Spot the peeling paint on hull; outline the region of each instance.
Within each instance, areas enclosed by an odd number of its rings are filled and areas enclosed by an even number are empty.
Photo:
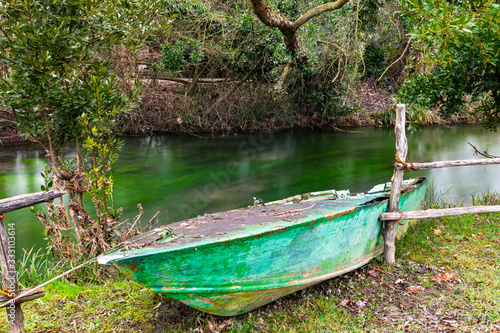
[[[169,225],[173,232],[171,236],[123,253],[116,253],[101,261],[116,267],[128,278],[202,311],[223,316],[230,316],[245,313],[296,291],[358,268],[383,252],[382,224],[378,219],[379,215],[387,209],[387,190],[345,200],[309,200],[299,203],[237,210],[208,215]],[[402,196],[400,205],[402,211],[418,210],[425,195],[426,181],[416,181]],[[401,237],[406,231],[409,223],[397,226],[397,236]]]

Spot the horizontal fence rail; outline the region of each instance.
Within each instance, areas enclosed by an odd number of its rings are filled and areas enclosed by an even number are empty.
[[[65,194],[65,192],[53,191],[43,191],[29,194],[25,194],[12,197],[5,199],[0,200],[0,214],[2,214],[23,208],[29,207],[37,204],[53,200]]]
[[[404,164],[396,162],[395,166],[400,169],[407,169],[415,171],[422,170],[441,168],[452,167],[475,166],[480,165],[489,165],[500,164],[500,158],[486,158],[484,159],[462,160],[439,161],[433,162],[417,163],[413,163],[409,162]]]
[[[380,215],[379,219],[383,221],[398,220],[411,220],[432,218],[436,218],[440,217],[462,215],[466,214],[489,213],[495,213],[500,212],[500,206],[470,206],[468,207],[461,207],[441,209],[432,209],[415,211],[399,212],[385,212]]]

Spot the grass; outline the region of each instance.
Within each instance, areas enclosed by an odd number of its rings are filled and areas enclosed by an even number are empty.
[[[42,249],[34,250],[33,246],[29,251],[23,250],[24,252],[21,259],[17,262],[16,269],[18,273],[18,281],[21,286],[26,286],[37,285],[42,283],[52,278],[53,269],[51,269],[50,261],[46,259],[50,256],[46,253],[42,253]]]
[[[65,281],[58,281],[48,286],[45,290],[46,296],[23,306],[25,313],[25,326],[28,332],[87,332],[136,332],[145,331],[155,316],[155,312],[150,310],[154,305],[155,294],[137,284],[121,280],[117,280],[101,285],[78,285]]]
[[[379,257],[358,270],[295,293],[247,314],[226,318],[205,314],[150,291],[136,283],[115,279],[103,285],[90,284],[78,285],[62,280],[46,287],[45,297],[23,305],[27,331],[34,332],[223,332],[450,332],[500,332],[500,214],[482,214],[476,215],[430,219],[415,223],[411,230],[397,245],[397,264],[393,267],[384,264]],[[498,195],[484,195],[474,196],[476,203],[491,203],[498,199]],[[0,320],[0,328],[7,331],[6,320],[4,315]]]

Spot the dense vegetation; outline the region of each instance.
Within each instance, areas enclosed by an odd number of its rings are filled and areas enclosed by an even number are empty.
[[[499,115],[499,6],[491,0],[465,1],[434,1],[416,0],[402,3],[390,0],[339,1],[326,4],[318,0],[303,2],[288,0],[236,0],[231,2],[208,0],[81,1],[77,0],[11,0],[0,3],[0,100],[1,106],[25,137],[40,144],[46,149],[51,167],[41,171],[45,181],[42,190],[63,189],[69,193],[69,205],[48,203],[48,211],[34,211],[46,227],[53,254],[78,260],[82,254],[93,255],[103,252],[124,236],[116,227],[120,212],[112,204],[113,179],[110,170],[119,153],[118,133],[146,133],[164,131],[234,131],[272,130],[297,126],[331,128],[337,118],[361,109],[358,99],[360,81],[373,82],[410,104],[419,120],[424,109],[435,106],[445,116],[463,114],[466,101],[477,101],[486,127],[494,128]],[[63,159],[62,148],[67,142],[76,142],[78,153],[75,159]],[[92,199],[93,208],[85,207],[85,195]],[[390,123],[391,112],[381,118]]]
[[[108,24],[106,32],[115,42],[102,36],[80,45],[92,45],[94,54],[121,83],[122,88],[139,78],[144,89],[141,102],[135,107],[114,117],[117,121],[114,131],[130,133],[213,131],[235,131],[272,130],[297,126],[332,128],[340,117],[363,110],[358,82],[367,81],[390,93],[396,93],[407,78],[399,95],[399,99],[411,105],[418,116],[430,108],[437,108],[446,117],[472,111],[467,106],[477,100],[477,110],[485,115],[485,125],[492,128],[498,115],[498,6],[490,0],[451,3],[445,0],[441,2],[412,1],[403,3],[389,0],[337,1],[333,9],[323,10],[324,1],[299,2],[288,0],[277,1],[241,0],[226,2],[208,0],[164,1],[156,3],[132,2],[127,6],[112,0],[121,15],[102,14],[100,23],[85,14],[79,18],[88,26]],[[71,139],[73,127],[62,123],[66,139]],[[139,30],[150,26],[147,22],[155,23],[156,29]],[[116,47],[110,48],[102,45],[115,43]],[[75,107],[72,112],[77,114],[83,111]],[[4,60],[5,69],[13,64]],[[78,57],[73,57],[71,63],[78,63]],[[51,43],[48,38],[36,41]],[[92,75],[90,66],[87,75]]]
[[[249,1],[238,1],[223,3],[204,1],[165,1],[166,12],[174,18],[168,33],[149,42],[149,55],[143,68],[152,78],[175,79],[182,84],[175,94],[167,92],[160,83],[158,88],[148,87],[150,92],[161,98],[146,97],[143,101],[143,108],[161,112],[172,123],[166,123],[165,119],[158,119],[166,129],[191,128],[206,130],[235,130],[273,129],[329,121],[333,118],[353,112],[357,107],[352,94],[360,77],[374,77],[397,55],[401,41],[404,37],[404,23],[394,16],[398,5],[393,2],[380,3],[370,0],[359,4],[351,1],[336,11],[326,12],[302,24],[297,32],[300,39],[297,47],[289,47],[279,29],[269,27],[256,16]],[[322,2],[270,1],[269,12],[280,13],[280,19],[293,21]],[[375,60],[368,64],[364,61],[366,49]],[[158,101],[176,106],[171,108],[158,105]],[[398,73],[393,73],[390,79],[397,82]]]
[[[499,5],[492,0],[414,0],[408,1],[378,0],[325,2],[321,1],[263,0],[216,1],[212,0],[101,0],[7,0],[0,3],[0,130],[19,131],[27,139],[44,146],[50,166],[40,170],[45,181],[41,190],[66,190],[70,202],[48,203],[46,210],[33,210],[45,226],[51,255],[69,265],[106,251],[135,231],[117,222],[121,211],[113,205],[111,167],[118,157],[120,146],[119,133],[218,131],[226,132],[282,129],[296,126],[332,128],[338,118],[363,109],[359,101],[360,82],[371,82],[407,103],[418,121],[432,107],[444,116],[460,116],[471,112],[481,114],[485,128],[495,129],[500,112],[499,66],[500,50]],[[103,306],[101,294],[84,302],[80,296],[96,289],[61,283],[49,301],[56,309],[64,305],[68,296],[70,310],[88,309],[85,317],[57,312],[51,316],[56,322],[45,322],[35,315],[28,323],[35,330],[57,329],[61,326],[80,325],[90,331],[122,327],[129,330],[155,323],[168,330],[218,331],[281,330],[286,323],[291,330],[350,329],[354,320],[356,329],[371,329],[373,324],[351,312],[368,316],[387,329],[405,328],[378,315],[377,294],[370,288],[360,296],[340,287],[343,283],[328,281],[311,294],[303,293],[298,304],[293,296],[285,300],[286,309],[267,307],[265,315],[224,321],[201,315],[191,316],[176,315],[182,324],[153,319],[149,311],[135,312],[131,321],[105,306],[133,309],[153,305],[150,293],[122,281],[110,284],[110,288],[128,288],[131,295]],[[498,257],[491,257],[498,249],[497,230],[487,217],[425,222],[436,231],[419,234],[406,245],[425,249],[411,254],[406,273],[374,263],[364,278],[357,271],[352,277],[372,279],[384,296],[382,273],[392,288],[413,295],[429,289],[431,302],[438,291],[452,291],[455,304],[445,305],[463,312],[463,304],[472,300],[477,310],[473,318],[456,316],[461,324],[484,330],[498,329],[499,319],[494,296],[498,293]],[[21,265],[24,284],[37,284],[55,272],[36,252]],[[462,253],[464,234],[479,238],[476,245],[470,242],[470,252],[482,253],[477,265],[484,267],[495,288],[481,290],[474,281],[484,278],[469,270],[471,259]],[[63,157],[63,146],[75,142],[78,151],[75,158]],[[96,278],[92,269],[83,277],[68,277],[80,283]],[[37,312],[44,299],[29,304],[29,311]],[[312,301],[321,310],[317,317],[310,316]],[[104,311],[112,321],[102,320],[93,311]],[[390,123],[392,112],[383,113],[381,122]],[[450,282],[462,283],[459,277],[472,285],[455,287]],[[430,242],[430,238],[443,232],[447,234]],[[429,275],[416,280],[414,272]],[[441,260],[440,253],[456,253]],[[349,285],[366,286],[351,279]],[[168,316],[163,308],[154,314]],[[491,299],[477,295],[491,292]],[[334,317],[320,318],[325,313],[333,313]],[[422,312],[415,306],[415,315]]]
[[[406,81],[400,92],[400,99],[421,108],[438,107],[442,114],[449,115],[471,111],[466,105],[477,103],[475,112],[482,112],[484,128],[495,129],[500,113],[500,5],[491,0],[481,1],[428,1],[416,0],[406,2],[404,9],[408,16],[412,38],[416,41],[413,50],[419,54],[418,65],[413,68],[413,73]]]

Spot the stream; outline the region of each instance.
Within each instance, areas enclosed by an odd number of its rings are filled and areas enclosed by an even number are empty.
[[[377,184],[391,180],[395,150],[395,136],[392,128],[365,128],[344,132],[328,132],[296,131],[223,136],[218,138],[171,135],[148,137],[126,137],[119,160],[113,167],[114,183],[114,207],[124,207],[122,219],[136,216],[138,202],[145,209],[141,221],[146,222],[159,212],[156,218],[159,224],[166,224],[201,214],[223,211],[253,204],[254,197],[266,202],[305,192],[333,189],[350,189],[351,193],[367,190]],[[407,134],[409,143],[409,160],[416,162],[423,162],[475,158],[469,142],[482,151],[500,156],[500,134],[482,130],[475,126],[454,126],[450,127],[429,127]],[[40,191],[45,160],[43,151],[32,145],[1,147],[0,152],[0,198],[21,194]],[[470,196],[487,190],[500,191],[500,165],[440,169],[405,173],[405,178],[420,176],[428,177],[433,185],[450,201],[466,203]],[[4,222],[16,224],[16,254],[33,246],[44,247],[43,225],[31,213],[29,209],[8,213]],[[66,156],[74,155],[74,148],[67,147]]]

